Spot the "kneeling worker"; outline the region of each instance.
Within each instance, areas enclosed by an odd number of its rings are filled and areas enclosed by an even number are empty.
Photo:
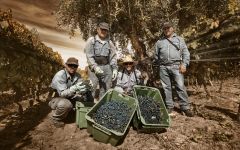
[[[140,84],[141,80],[141,72],[135,68],[136,62],[132,59],[131,55],[127,55],[123,60],[123,70],[118,72],[117,79],[116,87],[114,89],[119,92],[129,95],[132,95],[133,93],[133,86],[139,84]]]
[[[57,92],[58,96],[58,97],[53,98],[49,103],[50,108],[51,106],[52,112],[50,117],[56,127],[61,127],[65,126],[63,121],[67,116],[70,111],[72,109],[75,102],[79,97],[79,95],[83,95],[85,94],[91,89],[90,84],[86,84],[82,79],[79,73],[76,72],[79,64],[77,59],[73,57],[70,57],[65,64],[65,68],[57,72],[52,80],[51,87]]]

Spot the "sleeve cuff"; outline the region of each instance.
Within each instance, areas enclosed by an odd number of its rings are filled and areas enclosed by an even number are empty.
[[[188,65],[186,63],[182,63],[182,65],[186,68]]]

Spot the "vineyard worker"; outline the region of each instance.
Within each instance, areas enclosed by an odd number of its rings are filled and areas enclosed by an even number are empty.
[[[186,88],[184,84],[184,75],[182,75],[186,72],[186,68],[189,64],[190,58],[190,54],[184,40],[174,32],[173,24],[169,22],[165,22],[163,25],[163,37],[160,38],[157,42],[155,46],[156,58],[157,59],[160,66],[160,78],[161,82],[165,95],[165,102],[168,109],[169,114],[171,114],[173,110],[174,106],[174,104],[172,94],[172,84],[170,83],[174,83],[175,87],[179,100],[180,110],[181,108],[182,113],[189,117],[190,117],[194,116],[190,109],[187,92],[186,93]]]
[[[126,55],[123,59],[123,70],[118,72],[117,81],[116,85],[114,89],[119,92],[122,93],[132,96],[133,94],[133,86],[139,84],[140,84],[141,80],[141,72],[135,68],[136,63],[131,56],[132,55]]]
[[[53,122],[56,127],[60,127],[64,126],[64,122],[63,121],[67,116],[70,110],[72,110],[75,98],[76,98],[76,94],[83,94],[87,92],[89,88],[88,87],[83,81],[79,73],[76,72],[79,64],[77,59],[73,57],[69,57],[71,58],[68,58],[65,64],[65,68],[57,72],[52,80],[51,87],[57,92],[58,96],[58,97],[53,98],[49,103],[50,108],[51,106],[52,112],[50,118],[51,118]]]
[[[93,83],[93,96],[95,97],[96,90],[98,85],[99,85],[99,97],[102,97],[105,92],[112,87],[112,82],[116,80],[117,74],[117,66],[116,49],[109,37],[109,24],[105,22],[102,22],[98,24],[97,29],[97,35],[88,39],[85,47],[85,51],[87,59],[89,76]]]

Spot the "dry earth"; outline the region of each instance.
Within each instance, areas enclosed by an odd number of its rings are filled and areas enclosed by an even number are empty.
[[[240,125],[236,120],[236,116],[238,109],[239,91],[240,85],[233,81],[229,81],[223,85],[225,87],[221,93],[216,92],[217,88],[217,82],[214,87],[210,87],[212,98],[207,98],[205,93],[202,88],[188,87],[188,91],[193,110],[197,116],[189,118],[180,114],[177,109],[175,110],[176,116],[171,118],[171,126],[165,133],[153,133],[151,134],[139,133],[131,128],[122,144],[116,147],[114,147],[109,144],[100,143],[96,141],[88,134],[86,129],[78,129],[72,118],[63,128],[55,128],[48,119],[48,115],[50,111],[46,103],[39,103],[30,108],[26,109],[22,115],[12,115],[8,117],[8,125],[0,131],[1,144],[0,146],[4,149],[21,149],[26,150],[45,149],[50,150],[55,149],[59,150],[76,149],[87,150],[104,149],[140,149],[145,150],[172,149],[181,149],[185,150],[198,149],[236,149],[234,150],[240,149]]]

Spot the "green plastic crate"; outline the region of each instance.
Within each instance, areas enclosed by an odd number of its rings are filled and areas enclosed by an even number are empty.
[[[126,136],[129,128],[130,123],[133,117],[137,107],[136,101],[137,100],[132,97],[122,94],[112,89],[108,90],[98,103],[86,114],[87,124],[88,124],[87,131],[92,135],[95,140],[101,142],[105,143],[109,143],[114,146],[121,144]],[[119,101],[126,102],[129,108],[131,108],[130,117],[129,121],[123,133],[116,131],[108,129],[105,127],[95,122],[92,118],[93,114],[96,112],[99,107],[110,100],[114,100]]]
[[[87,122],[85,116],[87,112],[91,109],[94,104],[93,102],[81,102],[77,101],[76,104],[76,123],[79,128],[87,128]]]
[[[133,119],[133,125],[138,131],[143,132],[160,132],[164,129],[169,127],[170,125],[170,118],[168,113],[161,95],[159,90],[156,88],[144,86],[135,85],[133,88],[134,90],[134,96],[137,100],[139,96],[148,96],[154,99],[154,101],[158,102],[160,105],[160,110],[162,119],[163,118],[160,124],[150,124],[146,123],[144,118],[142,117],[138,101],[137,102],[138,107]]]

